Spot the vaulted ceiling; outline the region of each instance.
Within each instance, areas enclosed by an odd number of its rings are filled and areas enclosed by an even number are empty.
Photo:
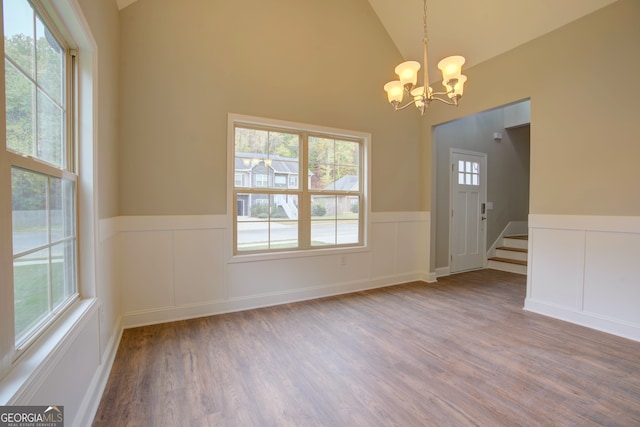
[[[467,60],[465,67],[473,66],[551,31],[618,0],[428,0],[427,27],[428,32],[430,80],[438,80],[437,63],[442,58],[452,55],[463,55]],[[407,60],[412,59],[422,62],[423,16],[423,0],[368,0],[403,57]],[[137,0],[116,0],[119,8],[123,9]]]

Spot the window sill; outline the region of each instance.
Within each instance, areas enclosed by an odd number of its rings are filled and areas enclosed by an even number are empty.
[[[359,246],[355,247],[345,247],[337,248],[315,249],[299,250],[276,252],[271,253],[239,254],[233,255],[226,263],[233,264],[237,263],[258,262],[285,259],[343,255],[354,253],[365,253],[370,252],[370,248],[367,246]]]
[[[23,396],[29,396],[31,388],[39,386],[39,378],[44,375],[48,375],[55,367],[56,362],[77,335],[82,331],[82,327],[88,320],[90,316],[97,308],[97,299],[92,298],[78,300],[41,336],[15,361],[4,378],[0,382],[0,405],[9,405],[25,400]]]

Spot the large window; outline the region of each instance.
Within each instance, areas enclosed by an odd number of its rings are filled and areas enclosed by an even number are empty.
[[[234,180],[233,196],[234,220],[234,254],[240,254],[360,246],[364,246],[365,224],[365,138],[355,133],[351,134],[325,132],[300,126],[276,126],[270,123],[248,122],[237,120],[232,122],[232,135],[233,169],[229,171],[230,176],[242,174],[248,177],[241,186],[238,180]]]
[[[6,136],[2,149],[2,176],[11,178],[1,182],[0,192],[10,193],[11,207],[11,220],[0,224],[3,233],[10,232],[13,252],[13,272],[12,276],[13,313],[4,313],[3,322],[13,319],[15,349],[21,349],[77,297],[76,172],[73,138],[73,80],[74,59],[69,48],[40,9],[27,0],[2,1],[4,30],[4,64]]]

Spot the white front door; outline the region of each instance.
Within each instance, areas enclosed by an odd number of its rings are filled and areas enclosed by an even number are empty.
[[[452,149],[451,154],[452,169],[450,202],[451,210],[451,236],[450,240],[451,256],[450,269],[451,273],[480,268],[484,267],[486,255],[486,209],[487,173],[486,169],[487,159],[486,154]]]

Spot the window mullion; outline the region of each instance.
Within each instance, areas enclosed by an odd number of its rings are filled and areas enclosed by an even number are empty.
[[[53,276],[52,265],[52,225],[51,214],[52,216],[51,201],[51,178],[47,176],[47,184],[45,192],[46,219],[47,238],[48,248],[47,252],[48,254],[47,283],[47,296],[48,310],[50,313],[53,309],[52,280]]]
[[[300,170],[299,177],[300,187],[302,192],[300,200],[299,213],[299,242],[301,249],[307,249],[311,247],[310,237],[311,233],[310,216],[310,210],[309,179],[308,175],[309,167],[308,145],[309,137],[309,133],[303,133],[302,136],[301,146]]]

